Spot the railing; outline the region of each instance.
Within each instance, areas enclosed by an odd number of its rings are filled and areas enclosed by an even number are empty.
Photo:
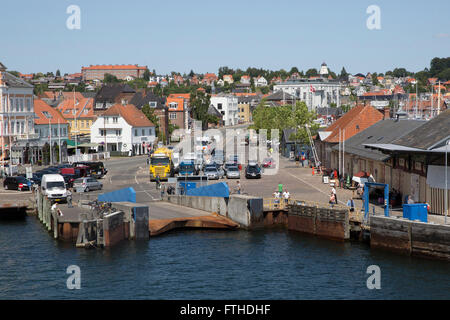
[[[110,158],[110,152],[105,152],[103,153],[87,154],[83,154],[71,156],[68,157],[68,162],[71,163],[77,162],[92,161],[98,161],[108,159]]]
[[[350,207],[340,204],[332,204],[305,200],[289,199],[286,203],[285,199],[267,198],[263,198],[263,207],[265,211],[280,210],[287,210],[290,205],[302,205],[311,207],[326,208],[338,209],[345,210],[349,210],[349,220],[352,221],[361,223],[364,222],[364,213],[361,209],[354,208],[354,211],[350,211]]]

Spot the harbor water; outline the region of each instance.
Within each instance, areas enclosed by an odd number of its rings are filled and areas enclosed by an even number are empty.
[[[190,230],[176,231],[143,242],[125,241],[111,249],[76,249],[73,244],[56,241],[46,232],[35,217],[27,217],[25,221],[0,222],[0,299],[277,299],[450,299],[450,266],[448,262],[415,258],[372,249],[368,245],[355,242],[337,242],[285,230],[235,231]],[[77,265],[81,271],[81,289],[68,290],[66,282],[69,275],[65,272],[70,265]],[[368,290],[366,282],[369,276],[366,269],[372,265],[380,266],[381,273],[381,289]]]

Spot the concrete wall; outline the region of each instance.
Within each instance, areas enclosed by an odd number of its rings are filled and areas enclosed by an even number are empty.
[[[149,240],[149,228],[148,224],[149,220],[149,208],[148,206],[127,202],[122,202],[120,203],[114,203],[115,208],[124,212],[125,232],[126,238],[139,240],[144,239]]]
[[[377,216],[370,217],[371,237],[371,247],[388,249],[392,251],[418,256],[424,256],[448,260],[450,260],[450,225],[441,225],[412,221],[400,218]]]
[[[173,195],[168,196],[168,201],[175,204],[188,207],[205,211],[212,213],[213,212],[217,213],[223,216],[227,216],[227,203],[225,198],[217,197],[205,197],[191,196]]]
[[[119,242],[125,239],[124,224],[124,213],[119,211],[119,212],[109,214],[105,216],[103,220],[103,232],[104,246],[107,247],[113,246]]]
[[[249,196],[241,195],[233,195],[229,197],[228,208],[228,218],[235,222],[239,223],[241,227],[248,228],[255,228],[264,226],[263,202],[263,198],[257,198]]]
[[[192,196],[172,195],[168,197],[168,201],[175,204],[201,210],[206,211],[211,213],[214,212],[226,217],[239,224],[244,228],[250,228],[259,227],[264,225],[263,202],[263,198],[257,198],[249,196],[239,195],[231,195],[228,199],[220,197],[204,197]]]
[[[347,210],[342,210],[293,205],[289,210],[288,225],[288,229],[316,235],[328,238],[342,240],[346,240],[350,238],[349,214]]]

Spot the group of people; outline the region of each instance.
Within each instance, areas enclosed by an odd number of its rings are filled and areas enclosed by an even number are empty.
[[[274,195],[274,203],[276,204],[280,204],[282,199],[283,199],[285,205],[287,205],[288,204],[290,199],[290,195],[289,191],[285,189],[283,192],[283,187],[281,183],[280,185],[279,183],[277,191],[276,189],[273,195]]]

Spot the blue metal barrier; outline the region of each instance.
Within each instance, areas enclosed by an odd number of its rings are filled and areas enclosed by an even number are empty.
[[[129,188],[126,188],[110,192],[98,195],[98,201],[107,202],[131,202],[136,203],[136,193],[134,189],[131,187],[127,187]]]

